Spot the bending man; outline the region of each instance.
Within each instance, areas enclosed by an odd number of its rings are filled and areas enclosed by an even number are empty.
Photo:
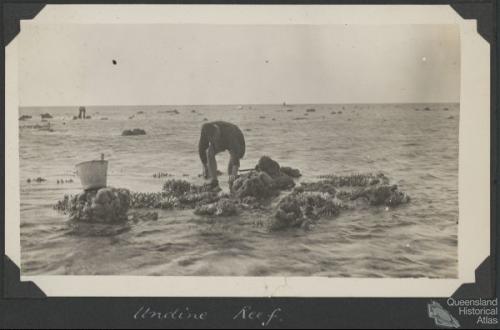
[[[200,159],[203,165],[203,174],[206,179],[210,178],[212,186],[218,186],[217,171],[217,165],[215,155],[225,150],[229,151],[230,157],[228,166],[229,184],[230,189],[232,189],[232,184],[236,177],[240,166],[240,159],[245,155],[245,141],[242,131],[234,124],[222,121],[216,121],[203,124],[201,130],[201,134],[199,142],[199,153]]]

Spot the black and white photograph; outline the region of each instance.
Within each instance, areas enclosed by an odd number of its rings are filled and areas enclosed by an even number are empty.
[[[355,24],[235,23],[104,23],[38,22],[23,21],[16,42],[17,62],[19,206],[20,269],[22,276],[100,276],[288,278],[417,279],[460,279],[459,182],[462,124],[462,40],[460,23]]]

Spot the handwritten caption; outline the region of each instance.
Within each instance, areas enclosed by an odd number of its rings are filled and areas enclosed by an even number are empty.
[[[209,313],[205,311],[197,311],[193,310],[189,307],[179,307],[166,311],[155,310],[155,309],[149,306],[142,306],[133,313],[133,319],[140,321],[141,320],[172,321],[206,321],[209,317]],[[263,327],[267,327],[276,322],[282,322],[282,308],[275,308],[267,310],[258,310],[249,305],[245,305],[237,310],[237,312],[232,315],[232,320],[237,321],[246,321],[252,323],[257,323]]]

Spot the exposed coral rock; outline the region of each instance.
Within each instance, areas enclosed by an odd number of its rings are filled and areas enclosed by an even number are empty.
[[[163,198],[161,193],[148,193],[134,192],[130,192],[130,208],[163,208],[161,205]]]
[[[167,172],[157,172],[159,173],[155,173],[151,176],[153,176],[153,178],[157,178],[170,177],[173,175]]]
[[[295,185],[293,178],[283,173],[281,173],[277,176],[275,176],[272,180],[271,187],[274,189],[281,190],[285,190],[293,188]]]
[[[32,116],[28,115],[23,115],[19,117],[19,120],[22,121],[27,120],[32,118]]]
[[[359,198],[365,198],[371,205],[378,206],[378,205],[395,206],[405,203],[409,203],[410,199],[406,193],[399,191],[397,185],[380,185],[380,186],[364,188],[356,191],[352,193],[351,200],[355,200]]]
[[[234,194],[238,198],[253,197],[259,199],[268,198],[276,195],[276,190],[272,187],[273,180],[268,174],[264,172],[259,172],[253,171],[239,177],[234,181],[232,189]]]
[[[130,203],[130,198],[129,191],[125,189],[117,189],[108,187],[95,190],[85,191],[74,196],[65,195],[64,199],[57,203],[54,208],[70,216],[70,220],[88,222],[111,223],[117,223],[127,221],[127,213]]]
[[[323,192],[328,193],[335,197],[337,190],[333,184],[333,183],[327,180],[323,180],[323,181],[307,183],[305,182],[295,189],[297,191],[305,191],[312,192],[310,191]]]
[[[237,203],[233,200],[225,198],[213,203],[200,205],[195,209],[194,213],[198,215],[221,216],[229,216],[236,215],[238,212]]]
[[[281,172],[293,178],[298,178],[302,176],[302,175],[299,169],[296,169],[291,167],[285,166],[281,166],[280,169]]]
[[[379,184],[389,184],[389,179],[382,173],[374,174],[370,173],[366,174],[355,174],[342,176],[336,175],[323,175],[319,177],[337,187],[343,187],[348,186],[352,187],[359,186],[363,187],[365,186]]]
[[[41,115],[41,119],[51,119],[54,117],[50,114],[48,113],[44,113],[42,114]]]
[[[122,136],[130,136],[141,135],[145,135],[146,133],[146,131],[142,129],[136,128],[135,128],[131,130],[129,129],[125,130],[122,132]]]
[[[32,178],[34,179],[29,178],[27,179],[27,183],[35,182],[40,183],[48,181],[46,179],[41,177],[36,177],[38,178]]]
[[[267,156],[262,156],[259,160],[257,165],[256,166],[256,170],[261,171],[266,173],[270,176],[274,178],[274,177],[279,175],[280,173],[280,167],[279,163]]]
[[[272,218],[269,227],[272,230],[277,230],[292,227],[299,227],[305,224],[309,227],[310,222],[318,219],[323,216],[333,216],[338,214],[341,209],[345,208],[342,204],[334,200],[333,196],[327,193],[307,192],[294,192],[283,198],[279,203],[273,219]]]

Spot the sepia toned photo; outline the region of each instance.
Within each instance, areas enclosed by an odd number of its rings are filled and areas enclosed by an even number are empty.
[[[463,126],[463,32],[459,23],[356,24],[234,23],[98,23],[24,22],[16,41],[17,55],[19,230],[20,275],[31,278],[50,276],[124,276],[190,278],[271,278],[460,280],[459,246],[470,244],[459,236],[462,205],[459,201],[461,135],[471,131]]]

